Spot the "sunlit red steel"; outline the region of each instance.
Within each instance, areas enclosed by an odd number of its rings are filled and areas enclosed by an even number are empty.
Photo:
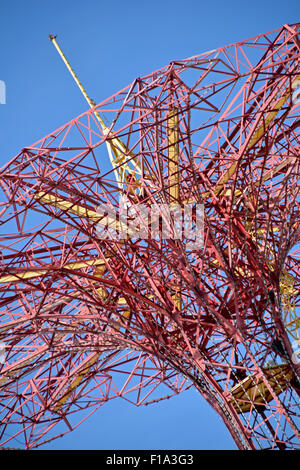
[[[158,401],[194,386],[221,416],[239,449],[299,449],[299,433],[296,420],[299,415],[299,365],[295,359],[292,343],[298,339],[296,311],[299,301],[299,133],[299,23],[237,43],[171,64],[134,82],[95,107],[107,124],[104,131],[91,109],[22,151],[1,169],[0,179],[2,198],[1,208],[0,341],[6,346],[0,371],[0,442],[4,447],[20,441],[27,449],[39,446],[72,430],[110,399],[121,397],[137,405]],[[97,235],[97,206],[108,203],[118,211],[120,194],[127,195],[133,208],[140,205],[204,203],[204,247],[190,251],[186,249],[186,240],[148,239],[101,240]],[[111,169],[106,142],[113,148],[122,141],[120,168],[126,176],[126,186],[116,182],[116,169]]]

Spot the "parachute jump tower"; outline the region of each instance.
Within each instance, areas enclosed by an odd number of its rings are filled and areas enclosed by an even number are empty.
[[[299,24],[293,24],[265,34],[183,60],[176,61],[142,78],[97,105],[89,98],[54,37],[50,37],[88,102],[89,110],[22,151],[1,169],[0,242],[0,442],[2,447],[10,447],[21,441],[24,448],[36,448],[74,429],[110,399],[122,398],[140,406],[166,398],[194,387],[220,415],[239,449],[299,449],[299,334],[299,189],[300,57]],[[162,231],[155,237],[100,237],[99,226],[120,233],[123,218],[119,214],[120,197],[127,198],[129,219],[133,220],[143,207],[200,205],[203,209],[203,244],[191,250],[185,238],[164,237]],[[115,220],[98,212],[99,206],[112,208],[118,216]]]

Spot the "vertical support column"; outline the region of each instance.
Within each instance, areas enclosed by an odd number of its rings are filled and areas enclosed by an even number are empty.
[[[169,203],[171,204],[178,203],[179,195],[179,166],[178,131],[178,112],[177,108],[172,108],[168,115],[167,125],[168,141],[168,168],[169,192]]]

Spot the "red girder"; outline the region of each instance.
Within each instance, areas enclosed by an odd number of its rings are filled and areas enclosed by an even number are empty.
[[[283,297],[287,296],[296,309],[299,305],[299,187],[299,103],[293,101],[294,91],[300,85],[298,32],[300,24],[296,24],[181,61],[174,61],[167,66],[135,81],[130,85],[21,152],[1,169],[0,182],[4,199],[0,206],[1,233],[0,300],[0,341],[5,344],[5,361],[0,366],[0,442],[3,447],[16,437],[28,448],[37,447],[76,428],[82,420],[76,421],[76,412],[86,410],[85,419],[110,399],[120,397],[138,405],[160,400],[160,384],[170,388],[170,396],[194,386],[221,416],[240,449],[299,449],[299,434],[296,424],[299,388],[299,364],[294,360],[290,327],[286,322]],[[106,143],[115,146],[117,138],[123,142],[123,156],[117,165],[128,169],[125,190],[133,209],[170,202],[204,204],[204,244],[200,249],[187,250],[186,240],[144,239],[101,240],[97,235],[97,206],[108,203],[118,211],[121,191],[109,162]],[[95,109],[109,121],[109,132],[104,132],[95,117]],[[289,275],[294,287],[281,286],[283,277]],[[172,136],[171,115],[179,120]],[[171,164],[178,171],[171,175]]]

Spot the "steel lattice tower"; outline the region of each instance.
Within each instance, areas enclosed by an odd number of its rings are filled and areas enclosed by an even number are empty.
[[[0,338],[2,345],[0,369],[0,443],[7,447],[15,436],[29,449],[69,432],[111,398],[121,397],[137,405],[143,405],[181,392],[193,386],[221,416],[239,449],[299,449],[299,361],[292,345],[299,340],[296,310],[299,302],[299,151],[300,85],[298,23],[238,43],[170,64],[144,77],[97,105],[88,98],[91,109],[22,151],[0,170],[1,197]],[[104,203],[118,214],[121,195],[129,200],[129,217],[134,217],[142,206],[202,204],[204,209],[203,245],[197,249],[188,249],[186,240],[163,236],[140,238],[100,238],[98,229],[111,221],[97,210]],[[121,217],[111,224],[117,232],[122,222]]]

